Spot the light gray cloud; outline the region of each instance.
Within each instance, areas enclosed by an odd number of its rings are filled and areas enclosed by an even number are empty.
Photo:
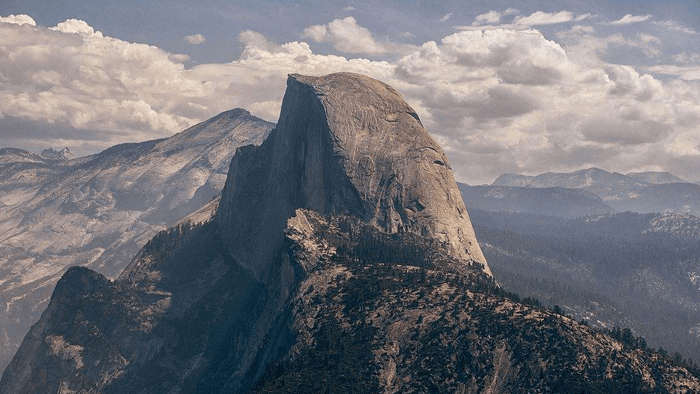
[[[517,14],[519,11],[513,8],[509,8],[502,12],[492,10],[486,13],[478,15],[474,20],[472,24],[474,26],[485,25],[483,24],[494,25],[500,23],[501,18],[505,16],[510,15]]]
[[[651,14],[641,15],[637,15],[627,14],[621,18],[622,19],[606,23],[609,25],[627,25],[635,23],[638,23],[646,21],[651,18]]]
[[[537,11],[527,16],[519,15],[514,18],[510,23],[501,24],[501,19],[505,16],[519,13],[520,11],[510,8],[503,12],[491,11],[477,16],[471,26],[455,26],[460,30],[496,30],[505,29],[522,30],[536,26],[551,25],[572,22],[578,22],[593,17],[593,14],[589,13],[577,15],[569,11],[549,12]]]
[[[519,16],[514,19],[514,24],[526,26],[548,25],[569,22],[574,20],[574,14],[568,11],[560,11],[555,13],[551,13],[540,11],[538,11],[528,16]]]
[[[586,140],[596,143],[604,143],[627,146],[645,144],[657,142],[667,137],[670,131],[669,125],[649,120],[622,119],[611,117],[594,117],[583,122],[580,129],[582,134]]]
[[[654,25],[665,28],[675,31],[680,32],[691,35],[695,35],[699,34],[697,31],[690,28],[684,26],[675,21],[671,20],[665,21],[656,21],[652,22]]]
[[[621,47],[635,48],[639,50],[640,54],[648,58],[660,58],[663,54],[664,43],[660,38],[646,33],[639,33],[633,36],[626,36],[620,33],[604,36],[597,35],[595,29],[590,26],[575,25],[569,30],[556,32],[556,36],[559,40],[566,48],[567,54],[578,63],[590,67],[599,67],[602,62],[601,58],[613,53]]]
[[[193,45],[197,45],[202,44],[206,42],[206,39],[202,34],[198,33],[197,34],[185,36],[184,39],[188,43]]]
[[[448,20],[452,17],[453,13],[449,13],[445,15],[441,18],[440,17],[440,22],[446,22]]]
[[[665,75],[670,76],[675,76],[683,80],[688,81],[700,81],[700,66],[688,66],[666,65],[657,65],[644,68],[646,71],[652,73]]]
[[[587,13],[585,14],[581,14],[575,17],[574,21],[578,22],[584,20],[595,17],[595,15],[591,13]]]
[[[696,51],[685,51],[673,56],[674,61],[678,62],[679,63],[700,63],[700,52]]]

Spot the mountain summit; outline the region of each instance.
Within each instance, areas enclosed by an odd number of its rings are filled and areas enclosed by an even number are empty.
[[[49,148],[40,155],[13,148],[0,148],[0,233],[7,235],[0,238],[0,318],[0,371],[6,367],[32,324],[37,321],[47,304],[56,283],[70,266],[84,265],[110,277],[118,276],[136,252],[157,232],[173,225],[220,193],[224,185],[233,151],[239,146],[262,143],[274,124],[255,117],[243,109],[232,109],[168,138],[114,146],[98,154],[70,159],[67,149],[57,151]]]
[[[477,242],[466,210],[446,156],[422,125],[416,113],[393,88],[379,81],[357,74],[339,73],[321,77],[290,75],[279,121],[274,132],[260,147],[247,147],[237,152],[231,165],[217,220],[232,255],[246,267],[261,275],[284,237],[282,231],[298,207],[324,214],[350,214],[386,233],[408,232],[445,242],[464,264],[479,264],[487,274],[491,274]]]
[[[41,152],[41,156],[48,159],[53,160],[67,160],[71,159],[75,157],[71,151],[67,147],[60,150],[55,150],[50,147],[45,149]]]

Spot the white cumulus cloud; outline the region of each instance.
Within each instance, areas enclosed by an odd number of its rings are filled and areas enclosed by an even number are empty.
[[[646,21],[651,18],[651,14],[642,15],[638,15],[626,14],[626,15],[621,18],[621,19],[611,22],[607,23],[610,25],[626,25],[634,23],[638,23]]]
[[[10,15],[6,17],[0,16],[0,23],[8,23],[21,25],[24,24],[35,26],[36,24],[33,18],[27,15],[22,14],[20,15]]]
[[[102,35],[83,21],[68,20],[50,28],[26,24],[0,23],[0,122],[13,122],[18,118],[34,124],[24,135],[13,135],[1,126],[4,144],[19,146],[11,141],[22,141],[24,145],[70,146],[80,153],[93,152],[121,142],[138,141],[167,136],[227,109],[242,107],[269,120],[276,121],[287,74],[296,72],[317,75],[338,71],[352,71],[385,79],[392,67],[389,63],[314,54],[306,43],[293,42],[281,45],[275,44],[258,32],[243,31],[238,37],[246,46],[239,59],[223,64],[201,64],[188,68],[182,63],[189,59],[186,55],[172,54],[154,46],[128,42]],[[39,128],[40,123],[54,126]]]
[[[700,119],[700,102],[693,101],[700,92],[700,86],[678,81],[668,84],[628,66],[607,65],[592,52],[580,56],[547,39],[535,30],[463,31],[444,38],[440,43],[428,42],[418,51],[401,59],[397,64],[396,77],[412,84],[402,90],[428,114],[426,124],[446,147],[458,176],[468,177],[475,173],[482,175],[485,183],[507,169],[517,172],[567,171],[593,165],[622,171],[642,168],[649,163],[650,154],[660,167],[690,175],[688,165],[700,141],[696,120]],[[640,36],[633,40],[636,45],[658,42],[654,36]],[[592,28],[576,27],[577,32],[589,35],[595,32]],[[591,40],[606,41],[594,36]]]
[[[307,27],[304,31],[303,36],[317,42],[328,42],[332,44],[336,50],[346,53],[361,54],[369,54],[373,55],[387,53],[397,52],[401,51],[404,47],[388,42],[378,42],[373,38],[371,33],[368,29],[357,24],[356,19],[350,16],[343,19],[337,19],[325,25],[314,25]]]
[[[184,40],[190,44],[194,45],[198,45],[206,42],[206,39],[202,34],[198,33],[197,34],[185,36]]]

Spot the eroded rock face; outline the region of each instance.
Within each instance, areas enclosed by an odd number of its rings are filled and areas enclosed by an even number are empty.
[[[415,112],[393,88],[379,81],[357,74],[339,73],[321,77],[290,75],[277,127],[260,147],[246,147],[238,151],[231,165],[218,216],[221,229],[233,255],[262,278],[267,275],[272,261],[283,240],[282,230],[297,208],[305,208],[324,214],[346,213],[357,216],[386,233],[410,232],[447,243],[455,255],[466,264],[478,263],[489,276],[490,271],[477,242],[466,210],[446,156],[424,128]]]

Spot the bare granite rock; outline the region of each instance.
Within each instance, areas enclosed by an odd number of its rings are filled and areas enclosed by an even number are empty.
[[[255,117],[244,109],[232,109],[168,138],[137,143],[120,144],[95,155],[73,158],[67,149],[59,151],[47,149],[40,155],[13,148],[0,148],[0,234],[5,234],[0,240],[0,311],[0,373],[8,365],[31,325],[39,319],[57,282],[70,266],[84,265],[112,278],[118,276],[138,250],[159,231],[170,227],[220,193],[225,183],[229,164],[236,148],[243,145],[262,143],[274,124]],[[204,221],[205,217],[192,220]]]
[[[358,217],[386,233],[410,232],[448,243],[455,256],[467,265],[478,264],[490,275],[489,268],[477,242],[466,210],[446,156],[422,125],[417,115],[396,90],[379,81],[358,74],[338,73],[320,77],[290,75],[277,127],[260,147],[243,147],[235,155],[223,193],[218,220],[232,255],[262,278],[269,274],[270,264],[283,240],[282,230],[297,208],[305,208],[324,214],[347,213]]]

